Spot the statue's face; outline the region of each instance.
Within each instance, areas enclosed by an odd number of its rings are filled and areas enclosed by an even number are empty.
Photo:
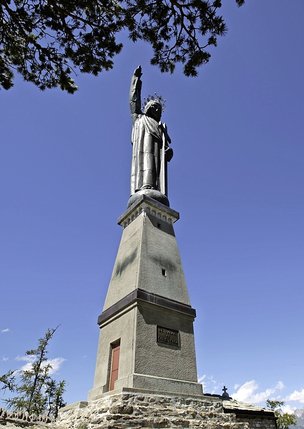
[[[154,119],[158,122],[160,121],[162,112],[162,108],[160,104],[157,102],[152,102],[152,103],[147,105],[145,111],[146,115],[153,118]]]

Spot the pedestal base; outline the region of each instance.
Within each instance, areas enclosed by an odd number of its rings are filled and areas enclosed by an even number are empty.
[[[193,429],[197,428],[210,429],[276,429],[274,414],[269,411],[231,400],[223,400],[220,396],[214,395],[186,396],[187,395],[154,394],[145,390],[129,389],[124,388],[122,391],[105,394],[98,400],[73,404],[60,410],[59,418],[55,425],[61,429],[75,429],[79,428],[96,429],[122,429],[183,428]]]
[[[163,391],[179,394],[197,395],[202,393],[202,386],[198,383],[195,354],[193,324],[195,317],[195,309],[191,307],[173,227],[173,223],[179,218],[178,213],[145,195],[140,195],[140,199],[121,216],[118,223],[124,228],[103,310],[98,319],[100,333],[93,389],[89,392],[89,400],[95,400],[105,393],[122,387],[148,389],[155,392]]]

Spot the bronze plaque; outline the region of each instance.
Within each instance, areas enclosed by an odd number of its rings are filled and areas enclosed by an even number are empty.
[[[174,330],[158,326],[157,327],[157,342],[171,346],[180,347],[180,344],[179,331]]]

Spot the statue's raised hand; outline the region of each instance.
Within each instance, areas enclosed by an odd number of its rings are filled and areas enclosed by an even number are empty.
[[[142,68],[140,65],[135,69],[134,74],[135,76],[140,78],[142,75]]]

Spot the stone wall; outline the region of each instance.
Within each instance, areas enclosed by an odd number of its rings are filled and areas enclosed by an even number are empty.
[[[196,428],[209,429],[276,429],[273,413],[261,409],[240,404],[235,401],[228,401],[216,396],[208,395],[192,398],[164,395],[134,393],[123,393],[109,395],[92,402],[80,402],[61,409],[59,419],[54,426],[67,429],[124,429],[128,428],[139,429],[166,428],[192,429]]]
[[[8,429],[23,428],[39,429],[43,429],[50,428],[51,419],[47,416],[42,416],[38,417],[33,415],[30,415],[26,412],[11,412],[5,409],[0,408],[0,428],[4,427]]]
[[[22,428],[35,429],[51,429],[52,425],[52,423],[33,422],[21,419],[14,417],[7,417],[5,418],[0,416],[0,429],[18,429]]]
[[[191,429],[199,428],[204,429],[276,429],[276,426],[273,413],[263,409],[231,400],[226,400],[216,395],[204,395],[200,397],[193,397],[155,394],[151,393],[138,393],[129,391],[110,395],[105,395],[99,400],[88,402],[81,402],[65,407],[60,411],[59,417],[56,422],[37,421],[32,417],[22,413],[10,413],[0,408],[0,429],[18,429],[22,428],[35,429],[150,429],[154,428]]]

